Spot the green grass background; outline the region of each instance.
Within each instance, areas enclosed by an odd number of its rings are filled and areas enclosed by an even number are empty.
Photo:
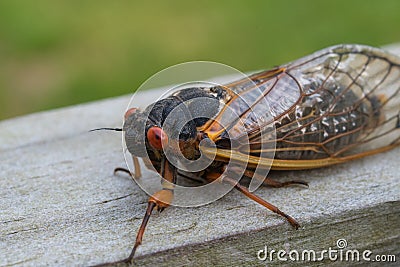
[[[39,1],[0,0],[0,120],[28,113],[125,94],[131,93],[153,74],[170,65],[193,60],[208,60],[224,63],[243,71],[269,68],[292,60],[327,46],[340,43],[360,43],[379,46],[400,41],[400,1],[343,0],[337,1],[182,1],[57,1]]]

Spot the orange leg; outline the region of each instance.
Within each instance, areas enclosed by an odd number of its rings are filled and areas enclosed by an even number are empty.
[[[283,187],[291,185],[303,185],[308,187],[308,183],[304,181],[298,180],[293,180],[284,182],[280,182],[272,179],[268,177],[256,177],[258,176],[254,171],[248,170],[246,169],[244,173],[245,176],[249,177],[253,177],[257,179],[263,180],[263,184],[266,185],[277,188]]]
[[[265,207],[273,212],[278,214],[282,216],[296,229],[300,227],[299,223],[293,218],[280,210],[280,209],[275,206],[252,193],[245,187],[241,185],[236,181],[227,177],[224,176],[220,178],[222,182],[226,182],[232,185],[239,191],[251,199]]]
[[[129,263],[132,261],[132,260],[135,254],[137,247],[142,243],[142,239],[148,222],[152,212],[154,208],[157,208],[157,210],[161,211],[168,207],[171,202],[172,202],[173,196],[173,191],[169,189],[162,189],[149,198],[148,205],[146,212],[138,232],[137,234],[135,243],[133,248],[128,258],[125,259],[120,262]]]
[[[135,243],[133,248],[129,256],[125,259],[119,262],[128,263],[130,263],[132,260],[135,254],[137,247],[141,244],[145,229],[150,218],[151,214],[153,210],[157,205],[155,202],[151,202],[149,201],[147,209],[141,225],[137,234]]]
[[[146,227],[151,215],[155,207],[157,210],[161,211],[167,207],[168,207],[172,200],[173,196],[173,191],[169,189],[162,189],[149,198],[148,205],[147,209],[140,227],[136,237],[136,240],[133,248],[129,256],[125,259],[119,261],[111,262],[95,265],[96,267],[105,266],[114,266],[118,264],[123,264],[121,263],[127,264],[132,263],[133,258],[137,249],[142,242],[143,237]]]
[[[97,267],[102,266],[114,266],[117,264],[128,264],[132,262],[134,256],[137,249],[142,242],[143,236],[148,222],[152,213],[155,208],[160,212],[169,206],[173,199],[174,191],[174,185],[176,177],[176,169],[170,165],[168,161],[164,160],[162,164],[163,167],[160,174],[165,178],[162,181],[162,187],[163,189],[153,194],[149,199],[147,208],[140,227],[136,237],[136,241],[130,254],[127,258],[119,261],[105,263],[97,265]],[[132,176],[132,174],[129,170],[122,168],[115,168],[114,172],[118,171],[122,171],[127,173]]]
[[[283,187],[291,185],[303,185],[308,187],[308,183],[304,181],[299,180],[295,180],[283,182],[280,182],[272,179],[268,177],[261,176],[253,171],[248,169],[246,169],[243,174],[245,176],[250,178],[254,178],[260,180],[262,180],[264,185],[265,185],[277,188]],[[240,167],[232,166],[230,171],[233,171],[242,172],[242,167]]]
[[[137,178],[137,179],[141,177],[142,175],[139,161],[137,157],[132,156],[132,158],[134,166],[134,174],[131,173],[128,169],[124,168],[118,167],[114,169],[114,174],[119,171],[121,171],[129,174],[133,179]]]
[[[264,185],[266,185],[277,188],[293,185],[303,185],[308,187],[308,183],[300,180],[295,180],[283,182],[280,182],[267,177],[263,182]]]
[[[123,262],[131,262],[138,246],[141,244],[143,235],[148,222],[152,212],[155,207],[160,212],[169,206],[173,199],[174,185],[176,177],[176,169],[170,165],[168,161],[164,159],[162,163],[161,176],[164,178],[161,183],[163,189],[155,193],[149,198],[148,205],[146,212],[141,225],[137,234],[136,240],[133,248],[130,255],[127,259],[123,260]]]

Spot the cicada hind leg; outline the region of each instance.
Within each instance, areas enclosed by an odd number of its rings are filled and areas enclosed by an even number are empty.
[[[280,215],[286,219],[295,229],[299,229],[300,225],[294,218],[283,212],[277,207],[258,196],[250,192],[246,187],[241,185],[234,180],[224,176],[222,177],[221,178],[222,182],[225,182],[235,186],[233,187],[242,193],[246,196],[258,203],[275,213]]]
[[[207,179],[211,181],[212,180],[217,180],[217,179],[221,182],[227,183],[232,185],[235,189],[242,193],[249,198],[265,207],[275,213],[280,215],[286,219],[295,229],[299,229],[300,225],[294,218],[283,212],[277,207],[274,205],[266,201],[260,197],[249,191],[246,187],[242,185],[237,181],[228,177],[224,174],[213,173],[209,173],[208,175],[207,173]],[[291,181],[290,184],[303,184],[304,186],[304,182],[296,181]]]
[[[300,180],[293,180],[282,182],[273,179],[268,177],[262,177],[258,174],[252,170],[248,169],[246,169],[243,174],[244,176],[257,179],[263,182],[263,185],[272,186],[270,187],[279,188],[294,185],[302,185],[308,187],[308,183],[304,181]],[[231,170],[235,170],[236,166],[233,166]],[[241,172],[240,166],[238,170],[236,171]]]

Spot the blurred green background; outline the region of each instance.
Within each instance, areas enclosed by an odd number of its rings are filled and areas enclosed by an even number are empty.
[[[360,43],[379,46],[400,41],[400,1],[358,1],[146,1],[23,1],[1,0],[0,8],[0,120],[28,113],[130,93],[154,73],[168,66],[186,61],[199,60],[209,60],[224,63],[243,71],[269,68],[292,60],[327,46],[340,43]]]

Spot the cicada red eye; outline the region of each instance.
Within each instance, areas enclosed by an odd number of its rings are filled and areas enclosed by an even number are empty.
[[[164,144],[165,144],[168,142],[168,138],[164,131],[159,127],[155,126],[154,126],[150,128],[147,133],[147,138],[149,142],[152,147],[158,150],[161,150]]]
[[[124,116],[124,117],[126,120],[129,116],[137,111],[137,108],[131,108],[127,110]]]

